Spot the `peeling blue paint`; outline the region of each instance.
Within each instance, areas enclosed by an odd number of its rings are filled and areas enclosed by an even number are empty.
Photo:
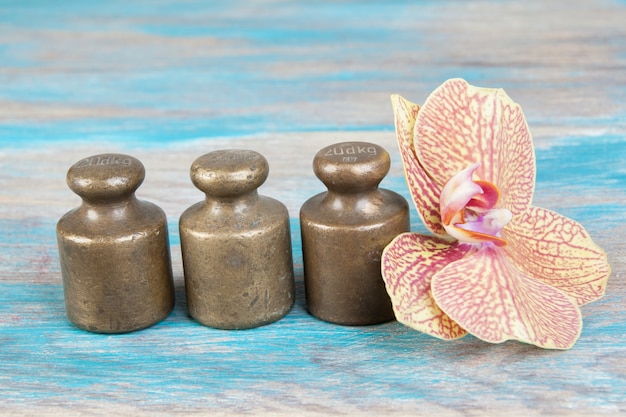
[[[297,306],[286,318],[272,325],[245,331],[221,331],[199,325],[187,316],[183,293],[178,289],[175,311],[161,323],[144,331],[121,335],[96,335],[74,328],[65,319],[60,285],[39,285],[35,287],[17,283],[0,283],[0,340],[4,348],[0,351],[1,381],[10,375],[12,380],[0,384],[0,394],[6,404],[25,397],[33,401],[53,401],[60,392],[66,401],[82,402],[114,395],[118,401],[132,400],[145,404],[175,404],[179,407],[191,407],[211,392],[244,392],[267,384],[268,395],[279,386],[292,390],[317,390],[338,399],[354,397],[365,406],[375,406],[376,402],[424,399],[443,396],[451,406],[460,406],[474,395],[486,394],[511,395],[540,388],[530,370],[558,357],[556,352],[538,352],[529,346],[527,354],[510,363],[483,362],[483,366],[492,367],[494,375],[511,375],[497,384],[486,383],[480,392],[460,392],[459,387],[476,370],[457,354],[467,348],[478,347],[483,343],[471,337],[450,343],[443,343],[395,323],[359,328],[334,325],[311,319],[303,306],[301,284]],[[585,372],[565,379],[572,389],[590,389],[581,381],[600,378],[599,384],[592,388],[599,396],[598,405],[620,398],[619,387],[603,384],[594,363],[574,367]],[[519,350],[515,345],[506,344],[477,350],[476,355],[498,355]],[[558,355],[559,369],[567,373],[568,354]],[[563,383],[563,374],[540,383],[548,389],[554,383]],[[264,358],[263,362],[243,360],[249,352]],[[21,299],[20,314],[6,308]],[[416,373],[431,385],[415,386]],[[14,361],[6,352],[20,351],[20,361]],[[602,331],[598,324],[590,321],[588,331]],[[158,346],[163,339],[169,341],[166,349]],[[221,404],[202,404],[210,408],[219,408]],[[529,371],[526,375],[517,373],[520,367]],[[585,341],[580,341],[577,349],[585,349]],[[154,381],[154,387],[144,385],[149,380]],[[41,365],[47,367],[46,372],[40,372]],[[182,327],[185,337],[179,338]],[[53,389],[41,390],[42,385]],[[580,361],[580,356],[569,356]]]
[[[537,151],[537,180],[539,184],[545,182],[556,188],[562,186],[571,187],[583,187],[587,189],[602,188],[612,188],[623,191],[626,184],[626,168],[623,163],[626,159],[626,141],[624,137],[612,135],[594,137],[563,138],[550,147],[549,151]],[[602,160],[602,164],[597,164],[598,160]]]

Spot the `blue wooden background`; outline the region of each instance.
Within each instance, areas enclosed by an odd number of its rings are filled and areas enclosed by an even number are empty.
[[[302,2],[288,1],[83,1],[0,0],[0,415],[235,415],[239,414],[304,415],[626,415],[626,227],[626,2],[622,1],[381,1]],[[312,155],[324,145],[345,140],[365,140],[384,145],[392,155],[392,170],[382,185],[408,197],[395,140],[389,95],[396,92],[418,103],[447,78],[461,77],[476,85],[504,88],[523,108],[535,140],[538,168],[535,204],[558,211],[583,223],[598,244],[607,250],[613,271],[604,299],[583,307],[584,328],[580,340],[569,352],[546,351],[514,342],[491,346],[471,337],[446,343],[415,332],[396,323],[364,327],[342,327],[318,321],[307,313],[303,293],[298,211],[304,200],[324,189],[311,170]],[[177,227],[178,215],[202,197],[188,179],[189,165],[199,154],[232,146],[255,149],[269,158],[271,173],[261,192],[285,202],[291,213],[298,293],[294,311],[277,323],[249,331],[220,331],[201,326],[187,317]],[[66,321],[54,228],[59,216],[80,203],[64,183],[67,168],[82,157],[105,151],[127,152],[145,163],[148,177],[137,195],[161,205],[168,213],[178,304],[168,319],[142,332],[111,336],[86,333],[73,327]],[[424,230],[413,210],[412,229]]]

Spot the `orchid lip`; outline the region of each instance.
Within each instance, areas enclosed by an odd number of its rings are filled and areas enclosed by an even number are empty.
[[[496,185],[489,182],[480,180],[474,181],[472,177],[475,171],[480,167],[480,163],[476,163],[454,175],[446,184],[441,192],[440,207],[443,226],[447,233],[461,242],[468,243],[485,243],[490,242],[498,246],[504,246],[508,243],[500,236],[500,231],[513,218],[510,210],[503,208],[496,208],[500,193]]]

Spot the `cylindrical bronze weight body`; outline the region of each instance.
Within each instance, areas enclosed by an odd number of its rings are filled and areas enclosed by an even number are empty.
[[[144,179],[145,171],[142,163],[131,156],[120,154],[101,154],[86,158],[73,165],[67,173],[67,185],[82,198],[82,205],[64,215],[57,224],[57,237],[67,314],[70,321],[79,328],[97,333],[124,333],[148,327],[164,319],[171,311],[174,305],[174,292],[167,225],[165,213],[156,205],[136,198],[134,193]]]
[[[191,178],[194,185],[206,194],[205,200],[190,207],[181,216],[179,225],[187,301],[190,315],[204,325],[224,329],[243,329],[256,327],[274,322],[287,314],[293,306],[295,298],[289,215],[285,206],[277,200],[258,194],[257,189],[267,178],[269,171],[267,160],[257,152],[245,150],[220,150],[203,155],[194,161],[191,168]]]
[[[364,142],[346,142],[329,146],[319,151],[313,161],[314,172],[329,190],[308,199],[301,208],[300,215],[306,299],[309,312],[322,320],[345,325],[365,325],[381,323],[395,319],[393,309],[381,275],[381,256],[384,248],[396,235],[410,230],[408,203],[401,195],[377,187],[390,168],[389,154],[380,146]]]

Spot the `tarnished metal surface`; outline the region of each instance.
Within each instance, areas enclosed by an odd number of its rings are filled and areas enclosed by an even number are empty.
[[[258,194],[257,189],[267,178],[269,171],[268,161],[258,152],[243,150],[222,150],[209,153],[196,159],[191,166],[191,179],[195,186],[206,194],[205,200],[190,207],[182,215],[179,223],[187,299],[190,315],[204,325],[226,329],[240,329],[256,327],[276,321],[288,313],[295,302],[294,278],[288,210],[280,201]]]
[[[134,193],[144,179],[145,173],[144,167],[140,161],[130,156],[121,154],[99,154],[80,160],[70,168],[67,174],[67,182],[70,188],[83,199],[81,206],[65,214],[57,223],[57,238],[64,288],[66,309],[69,320],[78,327],[94,332],[111,333],[123,333],[145,328],[158,322],[167,316],[174,306],[174,296],[166,217],[160,208],[149,202],[138,200]]]
[[[390,168],[390,155],[380,146],[363,142],[344,142],[322,148],[316,155],[313,162],[314,172],[329,190],[305,201],[300,213],[306,296],[308,309],[316,317],[331,322],[348,325],[364,325],[380,323],[394,319],[393,310],[380,273],[380,259],[383,248],[397,235],[409,230],[409,209],[405,198],[391,191],[377,187]]]

